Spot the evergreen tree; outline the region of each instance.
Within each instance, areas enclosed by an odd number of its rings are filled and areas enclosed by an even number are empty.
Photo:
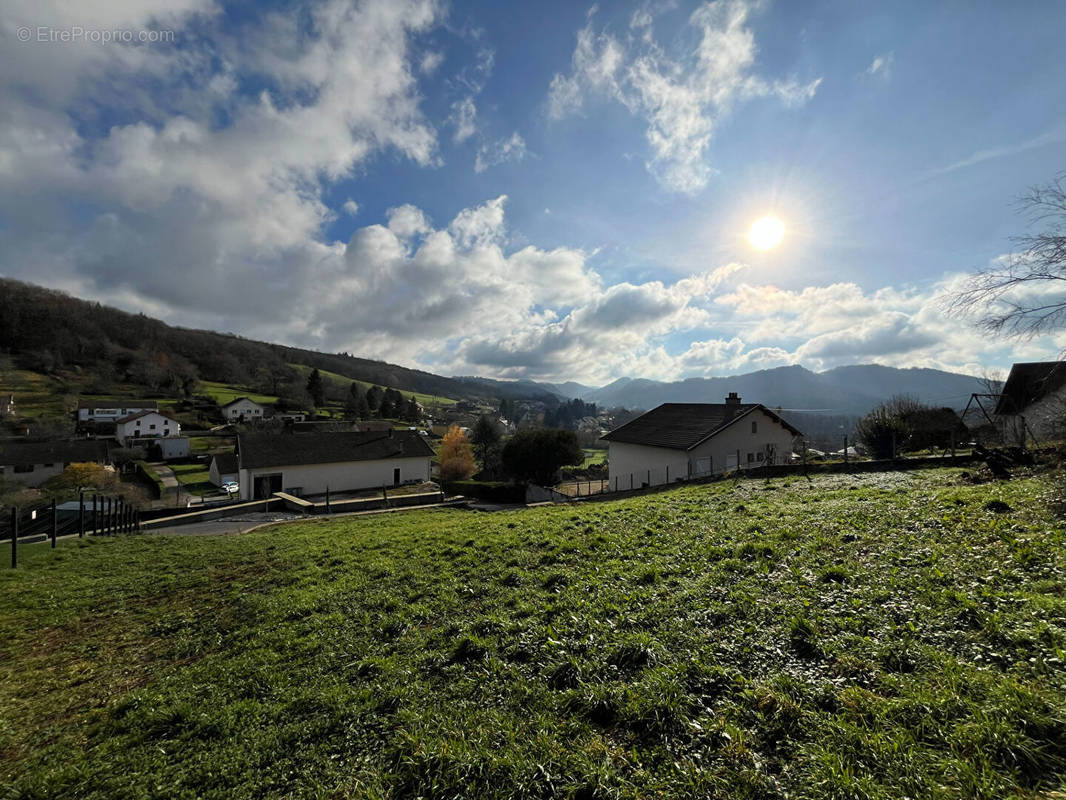
[[[349,418],[356,419],[360,417],[360,410],[366,403],[365,396],[358,383],[352,381],[349,391],[345,406],[345,413]]]
[[[324,389],[323,381],[318,369],[316,368],[312,370],[308,379],[306,388],[311,398],[313,404],[316,408],[324,406],[325,402]]]
[[[368,406],[371,412],[377,412],[380,408],[381,403],[384,397],[384,390],[379,386],[375,385],[368,389],[366,395]]]

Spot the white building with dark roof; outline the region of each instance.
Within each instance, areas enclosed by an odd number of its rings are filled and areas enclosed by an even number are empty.
[[[638,488],[644,485],[656,485],[729,471],[785,462],[792,452],[794,439],[802,434],[795,427],[761,404],[744,404],[734,392],[722,404],[666,403],[601,437],[609,443],[609,477],[612,489]]]
[[[108,399],[100,399],[84,400],[79,402],[77,412],[77,421],[81,423],[90,422],[115,422],[121,418],[142,412],[158,410],[158,402],[153,400],[140,400],[125,398],[112,398]]]
[[[6,483],[17,484],[33,488],[39,487],[51,478],[59,476],[70,463],[93,462],[103,464],[109,463],[109,451],[106,441],[81,439],[72,441],[24,442],[0,442],[0,477]]]
[[[239,397],[222,406],[221,411],[226,420],[232,422],[242,422],[265,419],[267,411],[266,407],[246,397]]]
[[[429,480],[433,450],[416,431],[389,430],[382,432],[295,432],[244,434],[238,437],[237,452],[241,500],[264,499],[279,491],[298,496],[323,494],[327,491],[342,492]]]
[[[998,398],[994,412],[1006,441],[1014,443],[1023,443],[1028,436],[1040,440],[1066,436],[1066,362],[1030,362],[1013,364],[1011,370]]]

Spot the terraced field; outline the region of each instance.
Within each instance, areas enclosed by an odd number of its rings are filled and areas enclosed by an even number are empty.
[[[1037,476],[978,486],[960,469],[918,473],[723,482],[625,500],[490,514],[445,510],[288,524],[237,537],[129,537],[64,543],[57,551],[26,547],[18,570],[0,573],[0,777],[7,795],[21,797],[718,798],[1051,798],[1066,790],[1066,541],[1060,517],[1061,479]]]

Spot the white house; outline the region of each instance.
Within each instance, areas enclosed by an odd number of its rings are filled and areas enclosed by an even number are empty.
[[[802,434],[796,428],[761,404],[744,404],[736,394],[731,392],[723,404],[666,403],[601,437],[609,443],[609,476],[611,487],[620,489],[668,483],[681,479],[705,476],[727,471],[784,463],[792,452],[794,438]]]
[[[120,399],[105,399],[87,400],[79,402],[77,413],[77,419],[78,423],[93,422],[116,422],[121,418],[147,411],[158,411],[158,404],[155,400]]]
[[[323,494],[328,490],[340,492],[429,480],[433,450],[416,431],[395,431],[391,429],[387,431],[363,432],[294,432],[243,434],[238,437],[237,449],[240,497],[247,500],[267,498],[280,491],[299,496]]]
[[[142,411],[121,418],[116,421],[115,437],[123,447],[134,446],[129,442],[134,439],[152,439],[175,436],[180,436],[181,427],[178,421],[157,411]]]
[[[18,484],[33,488],[39,487],[51,478],[61,474],[70,463],[94,462],[102,464],[109,463],[107,442],[100,440],[82,440],[72,441],[26,442],[0,442],[0,477],[5,483]]]
[[[267,409],[262,405],[253,401],[246,397],[240,397],[222,406],[221,410],[224,418],[231,422],[241,422],[264,419]]]
[[[232,453],[214,455],[209,468],[209,479],[212,484],[216,486],[220,486],[225,483],[234,482],[238,482],[238,461],[236,455]]]
[[[1006,441],[1013,443],[1023,443],[1026,437],[1030,436],[1039,440],[1066,436],[1066,362],[1031,362],[1013,364],[1007,379],[1001,390],[994,412]]]

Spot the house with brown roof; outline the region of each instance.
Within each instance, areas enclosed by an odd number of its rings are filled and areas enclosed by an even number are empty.
[[[1023,443],[1028,435],[1039,440],[1066,436],[1066,362],[1029,362],[1014,364],[997,400],[994,413],[1006,441]]]
[[[390,430],[386,431],[362,432],[293,432],[241,434],[238,438],[237,451],[240,497],[246,500],[268,498],[278,491],[300,496],[349,491],[429,480],[433,450],[416,431]]]
[[[792,452],[794,438],[802,435],[799,430],[764,405],[744,402],[732,391],[723,403],[665,403],[601,437],[609,443],[609,477],[612,488],[623,489],[662,484],[729,471],[785,462]]]

